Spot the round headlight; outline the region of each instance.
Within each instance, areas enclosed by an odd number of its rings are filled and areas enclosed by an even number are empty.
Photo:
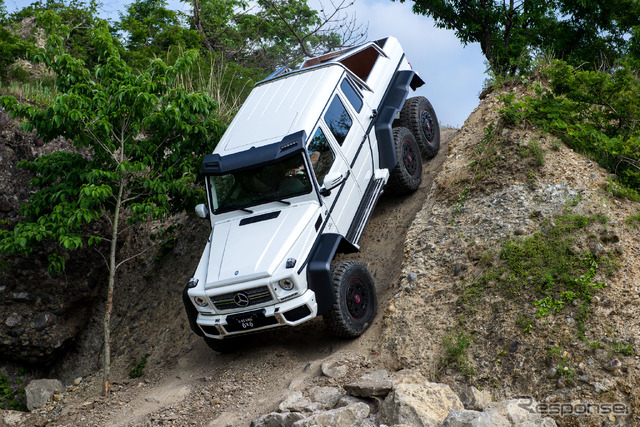
[[[197,297],[194,297],[194,301],[197,305],[201,307],[205,307],[208,306],[208,302],[207,301],[204,297],[199,296],[195,296]]]
[[[294,283],[291,279],[287,278],[279,281],[279,286],[284,290],[289,291],[293,289],[294,287]]]

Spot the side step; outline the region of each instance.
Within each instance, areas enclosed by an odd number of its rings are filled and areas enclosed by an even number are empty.
[[[372,177],[372,178],[368,185],[363,198],[359,206],[353,221],[347,233],[346,238],[348,241],[357,246],[358,243],[363,233],[369,218],[380,196],[383,192],[383,188],[385,184],[385,179]]]

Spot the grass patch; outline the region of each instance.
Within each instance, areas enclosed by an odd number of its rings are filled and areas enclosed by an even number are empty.
[[[462,329],[452,329],[444,337],[442,341],[445,353],[445,356],[442,362],[443,367],[450,366],[455,368],[466,376],[470,376],[474,374],[475,370],[469,363],[465,353],[472,341],[470,336]]]
[[[144,373],[144,369],[147,363],[147,361],[148,355],[143,355],[140,360],[136,363],[135,364],[133,369],[128,374],[131,379],[133,379],[141,377]]]
[[[22,384],[22,378],[15,379],[15,386],[11,386],[9,379],[4,374],[0,373],[0,409],[22,411],[28,411],[26,404],[25,389],[19,386]],[[19,377],[25,372],[22,368],[18,373]]]
[[[472,309],[485,294],[496,293],[506,298],[519,301],[536,309],[536,318],[540,319],[562,311],[566,307],[577,307],[576,322],[579,336],[584,339],[585,324],[590,312],[590,303],[594,294],[607,285],[594,280],[599,270],[607,274],[612,273],[618,263],[607,253],[596,258],[588,251],[580,251],[576,243],[579,236],[588,236],[589,225],[606,223],[607,218],[601,215],[594,215],[587,217],[568,213],[543,222],[541,230],[526,238],[508,240],[501,245],[498,259],[486,268],[485,272],[473,282],[464,286],[459,300],[460,304]],[[531,331],[534,325],[534,320],[522,315],[516,320],[516,325],[526,333]]]
[[[629,217],[628,218],[624,220],[627,224],[635,228],[636,228],[640,227],[640,213],[637,214]]]

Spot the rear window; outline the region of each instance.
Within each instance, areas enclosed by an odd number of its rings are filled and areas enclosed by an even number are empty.
[[[341,86],[342,91],[355,110],[359,113],[363,105],[363,101],[358,93],[350,83],[347,79],[342,81]]]

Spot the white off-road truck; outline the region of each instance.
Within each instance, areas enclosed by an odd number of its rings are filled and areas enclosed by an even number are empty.
[[[377,300],[374,281],[364,264],[352,261],[334,262],[336,253],[359,251],[358,242],[377,201],[384,189],[398,193],[411,193],[420,186],[422,174],[422,156],[428,159],[436,155],[440,144],[439,124],[432,106],[425,97],[407,98],[409,91],[424,84],[423,80],[412,70],[398,41],[390,37],[356,47],[309,59],[297,70],[282,69],[256,85],[219,142],[213,154],[204,156],[202,171],[206,178],[207,204],[195,207],[197,215],[210,220],[211,232],[196,270],[182,294],[191,329],[216,351],[230,350],[236,336],[281,326],[296,326],[321,314],[331,332],[343,337],[357,337],[366,330],[376,313]]]

